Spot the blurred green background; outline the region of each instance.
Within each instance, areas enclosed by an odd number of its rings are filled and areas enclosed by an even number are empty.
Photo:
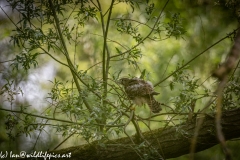
[[[121,76],[133,75],[139,77],[144,69],[146,78],[155,84],[173,72],[179,64],[185,63],[214,43],[238,27],[238,14],[237,9],[226,5],[226,1],[211,1],[207,0],[191,1],[185,1],[173,0],[168,3],[161,18],[162,30],[172,19],[173,15],[178,15],[180,22],[183,31],[181,35],[169,37],[164,30],[160,36],[162,40],[154,41],[146,40],[139,48],[141,51],[141,58],[136,59],[136,62],[139,67],[126,61],[115,61],[111,62],[110,76],[121,71]],[[15,100],[15,105],[19,104],[30,105],[36,113],[43,111],[48,105],[46,101],[47,94],[50,90],[52,81],[56,78],[64,82],[68,81],[70,74],[69,69],[63,66],[49,58],[43,57],[39,57],[37,68],[32,68],[28,72],[12,70],[10,66],[11,62],[4,62],[14,58],[20,52],[21,48],[14,47],[9,37],[13,35],[14,26],[1,9],[0,14],[0,47],[1,51],[0,61],[6,63],[0,63],[0,84],[1,88],[6,82],[6,79],[13,79],[16,87],[19,86],[23,87],[24,96],[18,96]],[[83,35],[79,40],[81,43],[76,46],[68,44],[68,48],[72,59],[74,59],[79,71],[83,71],[101,61],[102,49],[103,44],[100,18],[98,14],[96,18],[90,19],[83,27],[78,29],[78,33]],[[200,82],[204,82],[204,87],[211,89],[215,88],[214,79],[208,78],[216,67],[226,58],[227,54],[233,43],[231,39],[229,38],[216,45],[195,60],[189,65],[185,71]],[[0,150],[11,150],[15,151],[26,150],[31,150],[33,146],[38,149],[52,148],[64,139],[61,134],[56,134],[53,128],[47,128],[41,136],[41,140],[36,144],[35,143],[38,138],[38,131],[30,137],[20,136],[12,143],[5,131],[5,116],[9,113],[5,112],[0,112],[1,127]],[[143,6],[139,5],[135,10],[133,15],[131,6],[122,3],[117,7],[113,9],[113,18],[110,24],[108,38],[114,41],[109,41],[109,48],[112,54],[117,54],[116,48],[123,50],[136,44],[135,40],[131,38],[126,34],[117,32],[116,27],[116,18],[122,17],[136,19],[141,22],[146,22],[146,17],[143,13]],[[181,91],[181,86],[176,85],[172,91],[168,84],[174,79],[172,77],[159,85],[155,90],[161,93],[157,98],[160,102],[168,104],[172,102],[172,98],[178,96]],[[223,155],[219,145],[196,154],[196,159],[210,159],[214,160],[223,159]],[[59,148],[64,148],[85,143],[84,139],[80,136],[73,136]],[[240,141],[228,141],[228,143],[235,159],[240,159],[239,152]],[[18,14],[16,11],[12,12],[5,1],[1,1],[0,4],[14,22],[18,22]],[[101,79],[101,67],[97,65],[88,70],[88,74],[97,79]],[[166,1],[153,1],[155,4],[155,9],[152,16],[157,16],[164,5]],[[147,107],[138,107],[135,114],[144,117],[149,116],[149,112]],[[150,29],[145,26],[139,26],[139,31],[143,37],[149,33]],[[208,101],[205,99],[197,102],[196,110],[200,109]],[[101,1],[103,10],[106,11],[109,6],[109,0]],[[133,135],[135,131],[131,124],[127,129],[129,135]],[[0,99],[1,107],[9,107],[2,96]],[[75,20],[71,18],[68,22],[69,28],[75,25]],[[152,122],[152,129],[158,128],[164,125]],[[143,132],[148,130],[146,126],[141,123],[139,124]],[[55,52],[57,58],[62,60],[64,56]],[[183,160],[188,158],[186,155],[175,159]],[[148,23],[151,25],[155,22],[153,20]],[[65,11],[67,16],[71,11]],[[121,46],[117,45],[116,41],[120,42]],[[169,111],[166,107],[163,112]],[[168,119],[167,115],[162,119]]]

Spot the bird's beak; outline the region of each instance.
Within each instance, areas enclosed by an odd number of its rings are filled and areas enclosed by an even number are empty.
[[[116,83],[121,85],[122,83],[122,82],[119,78],[117,81],[116,79]]]
[[[120,80],[116,80],[117,85],[118,84],[121,84],[121,81]]]

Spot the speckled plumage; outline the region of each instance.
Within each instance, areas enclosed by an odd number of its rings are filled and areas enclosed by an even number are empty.
[[[142,105],[146,102],[153,113],[157,113],[161,111],[162,110],[159,102],[156,101],[153,96],[156,95],[160,94],[156,92],[155,93],[153,86],[151,82],[142,80],[143,79],[135,78],[131,78],[133,79],[127,78],[121,78],[119,81],[119,83],[123,85],[126,93],[129,99],[131,99],[134,103],[138,105]]]

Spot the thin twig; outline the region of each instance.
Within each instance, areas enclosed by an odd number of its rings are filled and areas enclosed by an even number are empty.
[[[153,33],[154,29],[157,25],[163,12],[167,5],[170,0],[167,0],[167,1],[163,7],[163,8],[159,14],[157,18],[155,23],[154,24],[152,28],[154,28],[140,41],[138,42],[140,43],[138,43],[130,49],[120,54],[112,56],[109,58],[113,58],[121,56],[129,52],[137,47],[142,43]]]
[[[4,63],[11,62],[16,60],[16,57],[15,59],[3,61],[0,61],[0,63]]]
[[[155,84],[154,83],[154,87],[159,85],[159,84],[163,82],[169,78],[173,75],[181,70],[196,59],[201,55],[210,49],[214,46],[216,45],[227,38],[231,37],[229,36],[235,33],[239,28],[237,28],[237,29],[233,31],[233,32],[222,38],[216,42],[200,53],[194,57],[186,63],[176,70],[166,77]]]
[[[114,18],[110,20],[125,20],[132,21],[138,23],[142,25],[144,25],[153,30],[155,30],[155,29],[145,23],[143,23],[139,21],[133,19],[123,18],[125,19],[121,18]]]
[[[78,131],[75,131],[72,133],[61,142],[52,150],[56,150],[58,148],[71,137]]]
[[[165,70],[161,76],[162,77],[164,77],[165,74],[169,65],[171,61],[174,56],[175,55],[173,55],[168,62],[168,63]]]
[[[43,130],[44,129],[40,129],[40,130],[37,137],[33,147],[32,150],[37,150],[35,148],[38,141]],[[44,123],[46,124],[41,124],[43,123],[39,124],[41,128],[41,126],[47,124],[48,120]],[[43,121],[43,120],[42,119],[42,121]]]
[[[239,60],[236,66],[229,79],[230,80],[232,80],[237,69],[240,63],[240,60]]]
[[[200,118],[199,119],[197,122],[194,132],[194,134],[191,141],[190,151],[190,155],[189,159],[192,160],[194,159],[194,155],[196,147],[198,134],[203,123],[205,118],[205,116],[204,116]],[[213,101],[213,98],[211,98],[206,105],[201,111],[201,112],[199,113],[204,114],[208,108],[215,100],[215,98]]]
[[[124,132],[129,138],[133,144],[135,144],[132,138],[131,139],[131,135],[130,137],[126,131],[126,128],[128,125],[132,120],[134,112],[134,110],[132,110],[130,114],[130,116],[127,122],[125,123],[124,128]]]
[[[88,124],[76,122],[71,121],[67,120],[66,120],[55,118],[48,117],[39,115],[26,112],[19,110],[21,111],[7,109],[3,108],[0,108],[0,110],[10,112],[17,113],[26,114],[26,115],[40,118],[50,120],[62,122],[67,123],[79,125],[85,125],[83,126],[94,125],[100,126],[111,127],[120,127],[126,125],[124,124],[115,125],[103,124],[98,124],[92,123],[94,124]]]

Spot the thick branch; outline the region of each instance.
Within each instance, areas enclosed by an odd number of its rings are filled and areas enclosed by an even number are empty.
[[[165,129],[158,129],[148,132],[143,133],[144,138],[150,143],[152,147],[156,149],[164,158],[172,158],[180,156],[189,153],[189,151],[192,135],[193,137],[194,130],[199,119],[195,118],[194,122],[186,124],[182,124],[177,126],[172,126]],[[105,160],[112,159],[116,160],[129,159],[140,159],[139,155],[134,148],[138,142],[135,136],[131,137],[135,144],[128,138],[122,138],[115,140],[109,141],[105,143],[105,148],[97,145],[97,141],[89,145],[85,145],[67,148],[57,151],[53,152],[62,154],[71,152],[71,159],[79,159],[86,160],[94,159]],[[219,143],[217,139],[216,133],[215,120],[214,116],[206,116],[202,126],[200,130],[196,148],[196,152],[204,150],[213,146]],[[227,140],[240,137],[240,108],[234,110],[223,112],[223,114],[221,123],[223,132],[226,139]],[[147,148],[139,149],[137,150],[143,153],[146,152]]]
[[[218,78],[222,81],[222,80],[226,78],[229,73],[234,69],[238,60],[240,56],[240,30],[238,30],[236,35],[235,42],[229,53],[227,58],[223,64],[213,73],[213,77],[214,76]]]

